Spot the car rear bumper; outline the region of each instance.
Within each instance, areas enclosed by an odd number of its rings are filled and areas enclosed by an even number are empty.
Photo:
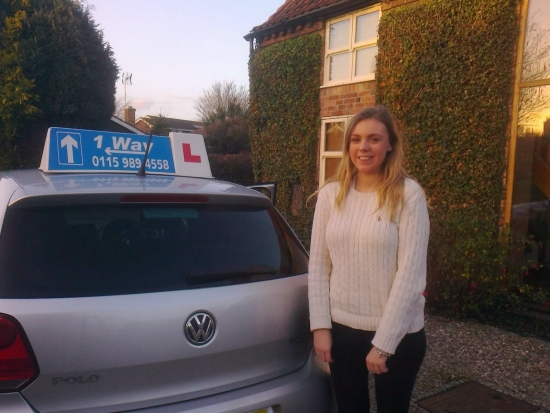
[[[329,373],[323,367],[319,361],[310,354],[308,361],[302,368],[295,372],[272,380],[232,391],[201,398],[173,404],[131,411],[137,413],[210,413],[214,412],[227,413],[236,413],[251,412],[272,407],[274,412],[295,413],[327,413],[331,412],[332,391]]]
[[[0,394],[0,411],[4,412],[17,413],[36,413],[27,403],[23,397],[18,393],[6,393],[4,394]]]
[[[134,410],[127,410],[121,405],[116,406],[116,412],[135,413],[238,413],[251,412],[272,407],[274,412],[293,413],[331,413],[332,392],[329,374],[321,363],[310,354],[307,363],[299,370],[278,378],[243,388],[218,394],[177,403]],[[12,413],[36,413],[19,393],[0,394],[0,411],[8,411]],[[85,412],[79,409],[79,413],[104,413],[113,411],[113,406],[86,409]],[[63,413],[74,413],[64,410]]]

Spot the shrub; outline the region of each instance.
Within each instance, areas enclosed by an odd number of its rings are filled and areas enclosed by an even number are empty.
[[[243,152],[250,152],[250,143],[248,129],[248,119],[241,117],[235,117],[217,121],[204,127],[205,133],[205,142],[208,153],[223,154],[237,154]]]
[[[493,312],[518,309],[523,303],[522,298],[541,298],[520,279],[530,263],[525,257],[525,241],[513,236],[508,228],[501,228],[503,194],[511,120],[511,108],[515,63],[515,53],[519,32],[518,0],[427,0],[405,7],[398,7],[383,14],[380,21],[376,78],[377,84],[377,101],[388,106],[402,123],[409,140],[408,169],[422,185],[433,208],[431,212],[431,235],[429,251],[427,299],[428,305],[438,311],[457,316],[483,316]]]
[[[274,181],[278,183],[276,206],[307,248],[310,241],[310,234],[313,216],[313,209],[306,209],[302,202],[318,188],[317,174],[318,140],[320,125],[319,114],[320,110],[319,93],[322,63],[322,37],[318,34],[312,33],[259,49],[252,54],[249,65],[250,85],[250,140],[253,156],[254,173],[256,181]]]
[[[244,152],[239,154],[227,154],[223,155],[217,154],[208,154],[212,173],[215,178],[235,183],[242,184],[253,182],[254,176],[253,174],[251,158],[249,153]]]
[[[428,259],[428,287],[425,294],[427,302],[432,309],[450,316],[482,318],[489,317],[511,311],[518,312],[524,307],[524,298],[544,303],[544,295],[524,283],[523,278],[536,264],[528,258],[525,251],[533,246],[533,242],[515,234],[507,227],[500,230],[482,220],[470,219],[459,213],[450,216],[445,222],[433,220]]]

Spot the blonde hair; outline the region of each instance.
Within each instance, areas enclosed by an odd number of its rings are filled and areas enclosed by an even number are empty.
[[[358,123],[366,119],[375,119],[381,122],[387,129],[392,150],[388,152],[382,165],[382,181],[377,190],[378,200],[378,210],[384,208],[388,211],[390,220],[393,221],[402,207],[404,200],[404,180],[409,176],[404,168],[405,159],[404,150],[404,137],[401,132],[398,124],[387,108],[381,105],[365,108],[351,118],[346,127],[344,138],[342,159],[338,167],[337,174],[326,182],[325,185],[335,181],[339,181],[339,190],[336,200],[336,206],[340,208],[344,204],[357,170],[350,157],[349,149],[352,132]],[[311,196],[317,195],[318,191]]]

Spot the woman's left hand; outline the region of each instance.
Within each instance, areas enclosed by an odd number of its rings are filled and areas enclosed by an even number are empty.
[[[375,374],[379,374],[384,373],[388,371],[386,364],[386,357],[381,356],[373,347],[366,357],[366,361],[367,369]]]

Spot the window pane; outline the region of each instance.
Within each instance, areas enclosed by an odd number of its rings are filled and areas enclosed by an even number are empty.
[[[341,158],[326,158],[325,161],[325,181],[336,175],[338,166]]]
[[[539,246],[524,250],[528,257],[543,266],[544,272],[550,268],[550,125],[550,85],[541,87],[525,88],[521,90],[517,137],[511,224],[512,228],[520,234],[530,236]]]
[[[255,281],[284,277],[307,271],[307,257],[300,248],[292,233],[273,209],[213,204],[208,205],[177,207],[155,205],[145,206],[72,206],[60,207],[8,208],[0,240],[0,298],[44,298],[116,295],[180,290]]]
[[[340,122],[329,123],[325,124],[325,151],[342,151],[344,136],[344,132],[345,122]]]
[[[523,67],[522,80],[523,82],[550,78],[550,1],[546,0],[530,0],[527,24],[525,46],[523,57]]]
[[[329,80],[336,80],[345,79],[350,77],[350,64],[349,59],[351,53],[347,52],[339,54],[330,56]]]
[[[361,76],[373,73],[375,72],[376,64],[376,56],[378,52],[378,46],[369,47],[357,50],[356,55],[356,63],[355,76]]]
[[[329,44],[329,49],[331,50],[343,47],[348,47],[350,39],[350,20],[348,19],[330,25]]]
[[[376,12],[365,14],[357,17],[356,22],[356,31],[355,42],[359,42],[364,41],[371,39],[376,39],[377,35],[379,16],[379,11]]]

